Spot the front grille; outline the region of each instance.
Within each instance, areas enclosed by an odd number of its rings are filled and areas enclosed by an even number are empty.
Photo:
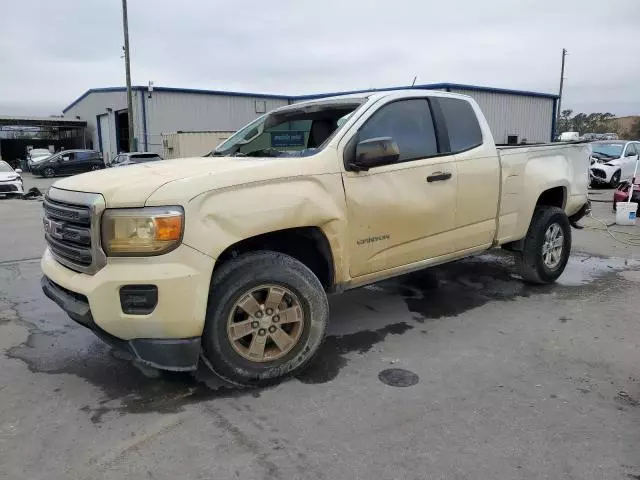
[[[43,221],[45,233],[45,239],[51,253],[58,262],[75,271],[86,273],[94,273],[105,264],[105,258],[99,244],[98,222],[105,205],[100,195],[77,192],[69,192],[51,188],[48,193],[43,203],[44,211]]]
[[[606,177],[606,173],[603,171],[599,169],[592,168],[591,171],[594,176],[600,178],[605,179]]]
[[[90,266],[92,262],[91,237],[91,215],[89,207],[59,203],[46,198],[43,203],[45,214],[44,218],[45,238],[51,251],[55,256],[84,267]]]
[[[6,185],[0,184],[0,193],[17,192],[18,190],[17,186],[15,185]]]

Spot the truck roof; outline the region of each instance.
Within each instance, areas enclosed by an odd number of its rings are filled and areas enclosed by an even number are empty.
[[[305,101],[296,103],[279,108],[273,111],[285,111],[289,109],[295,109],[304,105],[343,104],[363,103],[369,100],[375,101],[379,99],[393,95],[399,98],[405,97],[426,96],[443,96],[461,98],[468,98],[468,95],[457,93],[453,93],[440,90],[429,90],[414,88],[406,88],[402,89],[381,91],[376,91],[353,94],[341,95]]]

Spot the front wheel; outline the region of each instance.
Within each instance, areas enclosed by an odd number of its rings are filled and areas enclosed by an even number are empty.
[[[611,179],[610,182],[610,187],[613,188],[618,188],[616,187],[620,184],[621,176],[621,171],[619,170],[613,174]]]
[[[569,258],[571,247],[571,230],[569,221],[564,211],[558,207],[540,206],[535,209],[530,226],[524,241],[524,246],[521,252],[516,253],[516,262],[519,273],[526,282],[541,284],[553,283],[563,273]]]
[[[304,264],[287,255],[264,251],[239,256],[227,262],[213,276],[202,342],[204,354],[212,371],[226,380],[240,386],[262,386],[295,374],[309,364],[321,345],[326,333],[329,316],[328,300],[320,281]]]
[[[42,172],[43,177],[50,178],[52,178],[55,174],[55,172],[53,168],[49,167],[45,168],[44,168]]]

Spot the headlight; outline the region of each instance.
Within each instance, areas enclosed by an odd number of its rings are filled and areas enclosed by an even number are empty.
[[[108,256],[150,256],[164,254],[176,248],[181,242],[184,226],[184,212],[182,207],[153,207],[134,209],[107,209],[103,215],[102,222],[102,245],[105,252]]]

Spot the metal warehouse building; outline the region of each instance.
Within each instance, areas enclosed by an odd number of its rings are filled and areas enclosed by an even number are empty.
[[[549,142],[552,138],[554,129],[557,95],[542,93],[446,83],[386,88],[381,89],[326,93],[301,96],[293,96],[157,87],[150,91],[148,87],[138,86],[133,87],[133,102],[134,132],[139,150],[163,153],[163,135],[180,131],[202,131],[230,132],[238,129],[258,116],[273,109],[296,102],[332,96],[407,88],[441,90],[469,95],[476,100],[485,114],[497,143],[504,144]],[[65,117],[86,121],[92,148],[101,150],[107,158],[113,158],[117,153],[128,150],[128,117],[126,91],[124,87],[90,89],[62,111]]]

